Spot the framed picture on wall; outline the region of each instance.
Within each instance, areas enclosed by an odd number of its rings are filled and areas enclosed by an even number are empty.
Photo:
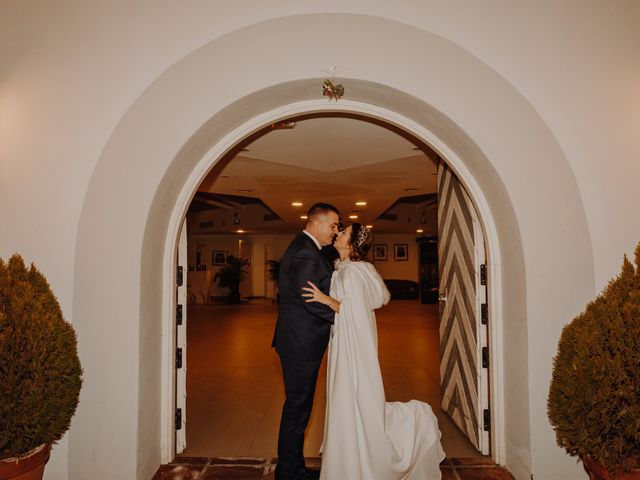
[[[212,265],[217,266],[221,266],[226,264],[228,251],[215,251],[215,249],[212,253]]]
[[[385,244],[374,244],[373,247],[373,256],[374,260],[379,261],[386,261],[387,259],[387,245]]]
[[[394,260],[397,261],[404,261],[408,260],[408,245],[406,244],[395,244],[394,247]]]

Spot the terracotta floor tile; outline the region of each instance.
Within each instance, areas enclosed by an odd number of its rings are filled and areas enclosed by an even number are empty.
[[[171,464],[184,464],[194,466],[200,466],[204,467],[209,461],[209,457],[204,457],[182,456],[177,456]]]
[[[450,459],[451,465],[458,466],[495,466],[495,464],[490,457],[472,457],[470,458],[458,457]]]
[[[459,480],[455,473],[453,468],[443,467],[441,467],[442,476],[441,480]]]
[[[461,480],[514,480],[514,477],[505,469],[498,467],[491,467],[485,466],[483,467],[456,467],[455,469]]]
[[[152,480],[220,480],[224,479],[237,480],[273,480],[273,472],[277,459],[273,458],[218,458],[178,457],[173,464],[161,466]],[[441,466],[442,480],[513,480],[513,476],[505,469],[494,465],[487,459],[454,458],[445,460]],[[317,469],[321,466],[321,457],[313,457],[304,459],[308,468]],[[203,463],[209,462],[207,466],[203,468]]]
[[[264,478],[264,468],[257,466],[242,466],[236,465],[234,466],[210,466],[206,468],[199,480],[224,480],[228,479],[239,480],[249,479],[253,480]]]
[[[197,480],[203,468],[202,466],[182,465],[170,465],[162,465],[154,476],[152,480]]]
[[[271,459],[250,457],[236,458],[219,457],[211,458],[209,464],[212,466],[226,466],[230,465],[251,466],[259,466],[263,468],[267,467],[271,463]]]

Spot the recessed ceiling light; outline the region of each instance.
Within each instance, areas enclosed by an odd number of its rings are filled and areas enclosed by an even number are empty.
[[[295,207],[298,207],[303,206],[303,203],[301,202],[292,202],[291,205]]]
[[[305,220],[309,218],[308,217],[307,215],[301,215],[300,218],[301,219]]]
[[[367,204],[367,202],[365,201],[359,201],[355,202],[355,205],[358,206],[366,206]]]
[[[373,225],[366,225],[366,228],[371,229],[373,228]]]
[[[236,232],[240,234],[245,233],[245,231],[241,229],[238,229]]]
[[[358,219],[358,215],[349,215],[349,219]]]
[[[423,233],[424,230],[422,229],[418,229],[417,228],[416,233]]]

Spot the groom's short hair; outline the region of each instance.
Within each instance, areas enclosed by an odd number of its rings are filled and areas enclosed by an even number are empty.
[[[319,215],[325,215],[331,211],[339,215],[339,212],[337,208],[331,204],[319,202],[311,206],[307,212],[307,218],[309,222],[315,217]]]

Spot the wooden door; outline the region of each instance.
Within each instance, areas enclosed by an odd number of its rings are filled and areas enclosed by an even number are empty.
[[[442,408],[479,451],[484,454],[489,454],[490,415],[488,401],[488,367],[486,282],[485,248],[481,225],[475,209],[467,193],[455,175],[442,161],[438,169],[438,224],[439,234],[438,249],[440,280],[439,284],[441,380]]]

